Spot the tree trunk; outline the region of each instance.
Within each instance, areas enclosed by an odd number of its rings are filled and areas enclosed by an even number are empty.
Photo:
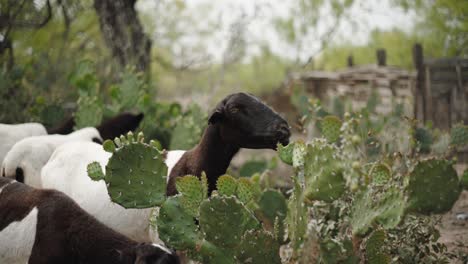
[[[130,65],[134,65],[137,70],[145,72],[149,70],[151,41],[145,34],[138,18],[135,8],[134,9],[136,0],[94,0],[94,7],[98,15],[101,29],[105,42],[112,52],[112,54],[122,66]]]

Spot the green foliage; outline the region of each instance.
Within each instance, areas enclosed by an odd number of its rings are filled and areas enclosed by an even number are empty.
[[[88,171],[91,179],[96,180],[103,179],[107,184],[109,194],[112,200],[126,208],[144,208],[157,206],[162,204],[165,199],[166,187],[167,167],[164,162],[164,156],[162,152],[143,142],[136,141],[133,134],[129,133],[126,137],[122,136],[121,139],[116,139],[114,144],[118,145],[106,166],[106,175],[103,176],[102,168],[95,162],[88,165]]]
[[[170,149],[190,149],[196,145],[199,141],[207,123],[207,116],[205,112],[196,104],[192,104],[189,109],[187,113],[176,121],[176,125],[172,133],[170,144]]]
[[[250,160],[252,161],[248,161],[243,164],[239,171],[239,175],[242,177],[249,177],[256,173],[260,173],[264,171],[268,168],[268,165],[266,161],[262,160]]]
[[[452,162],[445,160],[429,159],[427,160],[419,161],[412,170],[409,177],[408,193],[409,199],[409,210],[424,214],[439,213],[443,213],[451,209],[453,205],[458,198],[461,191],[458,177],[456,172],[452,166]]]
[[[77,103],[78,107],[77,111],[74,115],[75,121],[75,129],[79,129],[91,126],[96,127],[101,123],[103,116],[102,104],[96,96],[91,97],[87,96],[82,96],[84,97],[80,97]]]

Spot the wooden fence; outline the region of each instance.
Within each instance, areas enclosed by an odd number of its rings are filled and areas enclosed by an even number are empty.
[[[425,123],[432,122],[434,127],[446,131],[450,129],[454,124],[459,123],[468,124],[468,59],[456,58],[430,59],[424,59],[422,45],[416,44],[413,49],[413,59],[415,67],[417,71],[417,78],[414,95],[414,109],[415,117]]]

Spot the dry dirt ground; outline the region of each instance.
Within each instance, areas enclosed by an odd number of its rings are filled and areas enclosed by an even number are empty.
[[[439,225],[439,229],[441,236],[440,241],[447,245],[449,251],[454,253],[461,252],[466,256],[468,256],[468,191],[463,191],[460,196],[458,200],[450,211],[443,215],[441,224]],[[464,165],[456,167],[459,175],[468,167],[468,165]],[[467,263],[467,258],[464,263]],[[462,261],[457,263],[463,263]]]

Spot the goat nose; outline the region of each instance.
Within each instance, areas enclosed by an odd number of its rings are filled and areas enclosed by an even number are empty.
[[[287,123],[283,122],[281,122],[277,127],[277,131],[282,137],[286,137],[285,138],[290,136],[291,135],[289,125]]]

